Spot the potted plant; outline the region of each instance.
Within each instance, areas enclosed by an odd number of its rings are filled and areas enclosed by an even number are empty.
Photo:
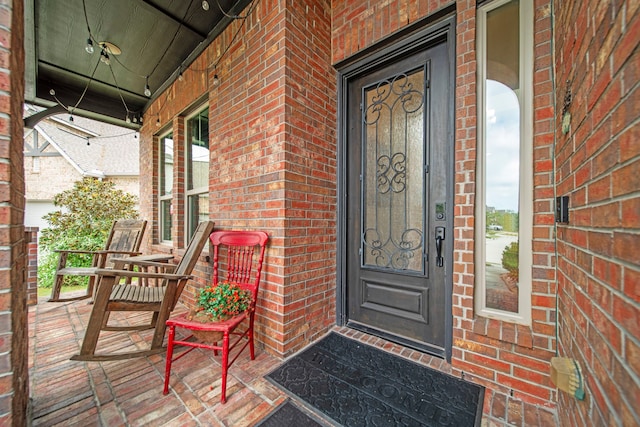
[[[189,316],[190,320],[202,323],[216,322],[223,321],[238,315],[248,310],[251,304],[252,296],[250,291],[242,288],[236,283],[224,281],[216,286],[212,285],[201,289],[197,292],[196,308],[192,310]],[[194,336],[204,341],[216,341],[220,339],[221,333],[214,331],[194,331]]]

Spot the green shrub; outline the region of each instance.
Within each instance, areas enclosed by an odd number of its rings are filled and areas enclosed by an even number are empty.
[[[40,250],[38,258],[38,273],[37,277],[38,283],[38,287],[51,288],[53,284],[56,267],[58,260],[58,256],[56,253],[46,250]]]
[[[98,250],[103,248],[105,240],[95,236],[61,235],[52,248],[46,247],[41,247],[38,262],[38,286],[45,288],[52,288],[55,278],[55,273],[59,259],[59,254],[56,250],[66,250],[70,249],[81,250]],[[67,261],[67,266],[82,267],[91,267],[92,256],[87,254],[69,254]],[[88,276],[65,276],[64,281],[64,286],[80,286],[88,284]]]
[[[100,181],[94,178],[85,178],[75,183],[73,188],[58,194],[54,198],[54,205],[64,209],[52,212],[42,217],[49,223],[49,227],[42,230],[39,243],[38,287],[52,287],[59,256],[56,250],[80,250],[95,251],[103,248],[114,220],[122,219],[137,218],[138,214],[135,209],[136,197],[116,188],[114,183],[110,182]],[[87,267],[91,265],[91,257],[84,255],[70,255],[67,264],[79,267]],[[88,277],[65,277],[65,285],[79,285],[88,283]]]
[[[518,242],[513,242],[503,250],[502,257],[502,265],[509,273],[509,275],[517,281],[519,277],[519,246]]]

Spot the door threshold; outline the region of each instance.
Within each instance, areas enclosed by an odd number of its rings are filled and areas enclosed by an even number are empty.
[[[374,336],[378,337],[396,344],[424,353],[446,360],[446,353],[444,348],[396,335],[386,331],[370,327],[354,321],[348,321],[345,326],[352,329]],[[448,359],[447,362],[451,362]]]

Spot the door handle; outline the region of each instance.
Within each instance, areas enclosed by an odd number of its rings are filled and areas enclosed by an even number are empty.
[[[442,256],[442,246],[445,236],[445,227],[439,226],[435,228],[435,233],[436,255],[436,265],[439,267],[443,267],[444,263],[444,260]]]

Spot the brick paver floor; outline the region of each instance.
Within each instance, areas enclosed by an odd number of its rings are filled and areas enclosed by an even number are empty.
[[[285,394],[263,378],[281,361],[258,349],[256,360],[250,361],[247,353],[239,358],[228,372],[227,404],[220,404],[220,365],[211,352],[197,349],[175,363],[172,369],[170,393],[166,396],[162,394],[165,354],[112,362],[79,362],[68,359],[79,350],[91,309],[86,300],[66,303],[49,303],[42,299],[29,310],[30,370],[30,391],[33,426],[75,425],[82,426],[250,426],[262,419],[286,399]],[[152,331],[127,333],[103,332],[99,346],[103,349],[145,348]],[[112,320],[119,322],[139,322],[145,314],[130,314],[112,313]]]
[[[220,404],[220,364],[210,351],[196,349],[173,365],[169,395],[162,395],[165,354],[112,362],[79,362],[68,359],[79,350],[92,306],[84,300],[64,303],[49,303],[41,298],[37,305],[29,308],[29,351],[31,418],[33,426],[203,426],[248,427],[256,424],[287,399],[285,393],[264,379],[265,375],[283,362],[256,347],[256,360],[250,362],[247,351],[229,370],[227,390],[227,404]],[[547,426],[556,424],[554,411],[517,401],[496,393],[488,392],[485,397],[485,415],[482,426]],[[448,365],[444,361],[347,328],[335,327],[334,331],[446,372]],[[98,350],[119,350],[144,348],[150,340],[151,331],[125,333],[102,332]],[[122,324],[138,322],[146,319],[144,314],[134,313],[127,315],[113,312],[111,320]]]

